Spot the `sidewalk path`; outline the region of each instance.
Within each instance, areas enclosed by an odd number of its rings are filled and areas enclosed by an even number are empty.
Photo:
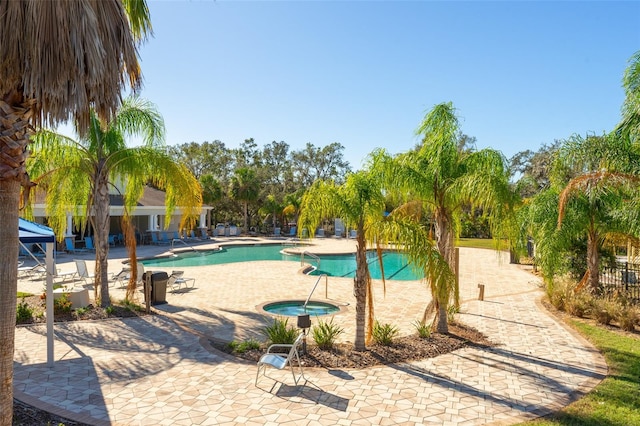
[[[243,339],[256,333],[256,326],[268,320],[254,308],[267,297],[282,297],[277,289],[301,285],[303,295],[309,291],[309,278],[299,276],[295,262],[283,262],[247,267],[248,263],[195,268],[186,272],[198,279],[195,291],[170,295],[161,315],[143,318],[55,324],[55,366],[47,368],[45,326],[17,327],[14,384],[16,398],[74,420],[97,425],[375,425],[455,425],[512,424],[558,410],[593,388],[607,373],[602,356],[580,336],[547,314],[538,302],[542,296],[538,279],[517,265],[509,265],[506,256],[489,250],[461,249],[460,283],[464,301],[458,320],[480,330],[500,345],[490,348],[467,348],[427,360],[360,370],[305,369],[308,382],[302,386],[294,386],[289,372],[269,371],[278,381],[262,377],[255,387],[256,364],[239,360],[209,349],[207,336]],[[422,284],[392,282],[385,298],[376,296],[376,314],[400,327],[405,334],[413,332],[409,324],[419,317],[426,300]],[[351,303],[350,280],[332,280],[329,286],[329,297]],[[351,339],[354,311],[338,316]],[[479,283],[485,284],[485,301],[477,301]],[[239,298],[245,304],[243,309],[232,303]]]

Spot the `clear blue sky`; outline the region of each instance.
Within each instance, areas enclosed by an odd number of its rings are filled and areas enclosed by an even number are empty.
[[[640,2],[535,2],[261,1],[149,1],[155,36],[139,49],[145,82],[141,95],[155,103],[165,118],[168,144],[221,140],[231,149],[252,136],[260,147],[273,141],[285,141],[294,149],[301,149],[308,142],[320,147],[336,141],[345,147],[345,157],[357,170],[368,153],[380,146],[394,153],[407,151],[419,141],[414,132],[426,112],[436,104],[451,101],[457,107],[463,133],[476,137],[478,148],[493,147],[509,157],[525,149],[537,150],[542,145],[574,134],[601,133],[611,130],[619,120],[624,93],[620,82],[630,56],[640,49]]]

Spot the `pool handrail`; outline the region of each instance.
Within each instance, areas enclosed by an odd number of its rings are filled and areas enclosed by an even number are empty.
[[[316,269],[319,269],[321,260],[319,256],[309,252],[305,250],[301,254],[301,265],[305,264],[304,263],[304,259],[305,255],[316,260],[317,264],[316,265]]]
[[[323,274],[318,277],[309,295],[305,301],[303,305],[303,309],[304,307],[305,309],[322,277],[326,278],[325,279],[325,298],[328,298],[328,276],[327,274]]]
[[[173,251],[174,249],[174,243],[179,242],[180,242],[185,245],[185,246],[190,248],[194,251],[198,251],[194,247],[182,239],[177,238],[173,238],[171,242],[171,250],[169,251]]]

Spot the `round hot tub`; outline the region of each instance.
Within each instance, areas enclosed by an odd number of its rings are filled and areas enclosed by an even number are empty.
[[[324,301],[317,301],[311,300],[305,305],[305,300],[285,300],[266,303],[258,307],[258,309],[272,315],[283,316],[289,316],[294,317],[307,314],[312,317],[338,314],[342,312],[344,308],[336,304]]]

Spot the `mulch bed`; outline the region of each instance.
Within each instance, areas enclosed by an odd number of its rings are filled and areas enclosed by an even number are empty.
[[[421,338],[416,334],[395,339],[391,346],[386,346],[375,344],[369,345],[366,351],[358,352],[353,350],[353,344],[338,344],[331,350],[322,350],[312,343],[312,338],[308,336],[307,353],[301,356],[301,361],[305,367],[317,367],[330,369],[341,368],[348,368],[359,369],[394,363],[399,363],[435,357],[468,346],[495,346],[489,339],[477,330],[460,324],[449,324],[449,334],[432,333],[430,337],[426,339]],[[258,350],[252,350],[242,353],[233,353],[226,343],[210,340],[210,344],[217,349],[244,359],[257,362],[262,354],[266,351],[266,347]]]

